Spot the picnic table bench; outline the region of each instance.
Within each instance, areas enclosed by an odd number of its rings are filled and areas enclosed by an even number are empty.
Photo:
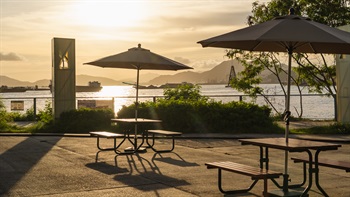
[[[95,159],[96,163],[98,160],[98,156],[100,152],[107,151],[114,151],[117,155],[124,154],[131,154],[127,152],[120,152],[118,149],[129,136],[127,136],[124,134],[115,133],[111,132],[103,131],[92,131],[88,133],[90,133],[90,136],[97,137],[97,147],[99,150],[96,154]],[[100,138],[114,139],[113,140],[113,146],[111,147],[106,147],[108,148],[102,147],[100,145]],[[121,138],[122,140],[117,145],[117,138]]]
[[[105,151],[112,150],[116,149],[116,138],[120,138],[124,137],[124,134],[120,134],[111,132],[103,131],[92,131],[90,132],[89,132],[91,137],[92,136],[97,137],[97,148],[101,151]],[[114,147],[106,148],[102,148],[100,145],[100,137],[110,139],[114,139]]]
[[[318,166],[321,166],[333,168],[337,169],[344,170],[347,172],[350,172],[350,162],[333,160],[329,159],[322,158],[318,158]],[[293,157],[290,159],[294,161],[294,163],[303,163],[303,179],[302,183],[295,185],[300,187],[304,185],[306,183],[307,173],[307,169],[306,165],[310,162],[308,158],[304,157],[298,157],[300,158],[294,157]],[[317,187],[319,184],[318,180],[316,183]],[[313,159],[312,164],[315,164],[315,162]],[[316,169],[318,169],[317,167]]]
[[[321,166],[327,167],[344,170],[347,172],[350,172],[350,162],[344,161],[340,161],[328,159],[322,158],[318,158],[318,165]],[[293,163],[298,163],[303,162],[306,166],[306,163],[309,163],[309,159],[305,158],[300,158],[292,157],[291,159],[295,162]],[[315,164],[314,160],[312,163]]]
[[[218,186],[220,191],[225,194],[230,194],[245,193],[251,190],[259,180],[264,180],[264,185],[263,196],[268,196],[268,187],[267,180],[270,179],[279,178],[282,174],[282,173],[271,171],[273,170],[268,170],[249,166],[237,163],[226,161],[224,162],[216,162],[206,163],[207,169],[218,169]],[[228,171],[244,175],[251,177],[252,180],[254,180],[250,187],[246,189],[231,190],[227,191],[222,188],[222,170]]]
[[[339,161],[328,159],[322,158],[318,158],[318,165],[321,166],[333,168],[337,169],[344,170],[347,172],[350,172],[350,162],[343,161]],[[307,173],[307,169],[306,165],[310,162],[308,158],[304,157],[298,157],[300,158],[294,157],[293,157],[290,159],[294,161],[294,163],[303,163],[303,179],[302,183],[295,185],[300,187],[303,186],[306,182]],[[312,161],[312,164],[315,164],[315,161]],[[317,181],[316,184],[319,184]]]
[[[164,130],[147,130],[146,133],[146,141],[150,148],[154,151],[158,153],[165,152],[170,152],[174,150],[175,146],[175,136],[181,136],[182,134],[181,132],[177,132]],[[172,144],[171,149],[168,149],[158,150],[154,147],[155,143],[155,137],[157,135],[165,136],[167,138],[171,138],[172,140]],[[150,145],[149,140],[149,135],[153,136],[152,137],[152,142]]]

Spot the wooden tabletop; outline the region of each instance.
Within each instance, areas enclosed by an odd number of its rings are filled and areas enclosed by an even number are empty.
[[[121,119],[111,119],[112,122],[118,122],[133,123],[159,123],[163,121],[159,120],[152,119],[136,118],[138,119],[134,118],[125,118]]]
[[[337,149],[342,146],[340,144],[336,144],[323,142],[318,142],[314,141],[297,139],[293,139],[289,138],[287,143],[285,138],[259,138],[255,139],[242,139],[238,140],[243,144],[241,145],[252,145],[265,147],[279,149],[285,150],[293,152],[294,151],[304,151],[309,149],[314,150],[337,150]]]

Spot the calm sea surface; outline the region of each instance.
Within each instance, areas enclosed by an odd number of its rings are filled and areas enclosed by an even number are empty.
[[[131,105],[135,100],[136,90],[131,86],[104,86],[100,92],[79,92],[76,94],[77,100],[101,99],[106,100],[110,100],[114,97],[114,109],[116,113],[124,105]],[[306,88],[303,91],[304,96],[302,97],[303,109],[303,118],[318,119],[334,119],[334,102],[333,98],[324,96],[316,96],[309,94]],[[44,109],[46,103],[52,101],[52,94],[47,90],[43,90],[41,91],[32,91],[13,93],[0,93],[0,98],[2,98],[7,111],[11,111],[11,101],[24,101],[24,110],[19,112],[23,112],[33,107],[33,98],[36,98],[37,111],[43,109]],[[238,95],[243,95],[243,94],[231,88],[228,88],[223,85],[202,85],[201,94],[209,97],[217,101],[227,102],[240,100]],[[281,87],[274,85],[263,85],[267,92],[271,101],[279,111],[284,111],[284,96],[277,96],[283,94]],[[153,97],[163,97],[163,89],[139,89],[139,101],[153,100]],[[291,94],[292,94],[291,101],[291,111],[293,116],[297,116],[297,112],[301,113],[300,100],[299,96],[292,96],[298,94],[296,87],[292,87]],[[260,105],[267,104],[262,97],[259,97],[255,102]],[[243,101],[253,101],[248,97],[243,97]]]

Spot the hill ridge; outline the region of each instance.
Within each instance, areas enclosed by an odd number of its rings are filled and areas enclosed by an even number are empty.
[[[145,74],[140,76],[141,79],[144,75],[144,80],[140,83],[150,85],[161,85],[167,83],[179,83],[186,82],[198,84],[227,84],[230,74],[231,66],[234,66],[236,74],[242,71],[243,67],[238,61],[234,60],[228,60],[222,62],[208,71],[200,72],[188,71],[178,72],[172,75],[160,75],[152,73]],[[86,74],[76,75],[76,85],[87,85],[89,81],[99,81],[102,86],[123,85],[123,82],[128,81],[134,81],[135,79],[130,78],[126,79],[116,80],[105,77],[85,75]],[[48,86],[50,83],[50,79],[42,79],[34,82],[22,81],[18,80],[5,76],[0,76],[0,86],[6,85],[10,87],[19,86]],[[263,79],[263,83],[278,83],[276,77],[272,75],[269,71],[264,71],[261,75]],[[147,83],[146,79],[151,79]]]

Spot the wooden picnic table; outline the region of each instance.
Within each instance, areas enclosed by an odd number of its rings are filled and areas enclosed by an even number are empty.
[[[322,192],[324,196],[328,196],[328,195],[319,184],[319,166],[318,161],[320,152],[322,151],[337,150],[342,145],[338,144],[312,141],[308,140],[292,139],[288,139],[288,141],[284,138],[259,138],[257,139],[240,139],[241,145],[252,145],[260,147],[260,168],[263,169],[265,163],[265,169],[268,170],[269,168],[269,148],[282,150],[290,152],[305,152],[308,154],[309,164],[309,169],[308,178],[309,182],[307,187],[304,190],[302,194],[296,192],[295,196],[307,196],[308,191],[310,190],[312,186],[313,174],[315,174],[315,183],[318,189]],[[284,177],[283,186],[280,186],[274,179],[270,179],[275,183],[275,185],[284,190],[279,190],[271,193],[272,196],[280,196],[280,194],[288,194],[288,196],[293,196],[293,192],[289,191],[289,187],[288,182],[289,175],[285,173],[283,176]],[[314,156],[311,150],[314,150]],[[284,164],[287,165],[288,163]]]
[[[145,136],[145,131],[143,131],[141,132],[142,138],[141,137],[142,140],[140,144],[138,145],[137,141],[138,137],[138,125],[143,124],[147,124],[160,123],[163,121],[159,120],[152,119],[136,118],[124,118],[120,119],[116,118],[118,119],[111,119],[112,122],[119,123],[123,123],[130,124],[131,127],[134,126],[134,131],[133,140],[131,139],[129,130],[125,130],[126,134],[125,136],[130,142],[133,146],[126,149],[126,151],[133,153],[135,153],[139,151],[142,151],[141,148],[144,142]]]

